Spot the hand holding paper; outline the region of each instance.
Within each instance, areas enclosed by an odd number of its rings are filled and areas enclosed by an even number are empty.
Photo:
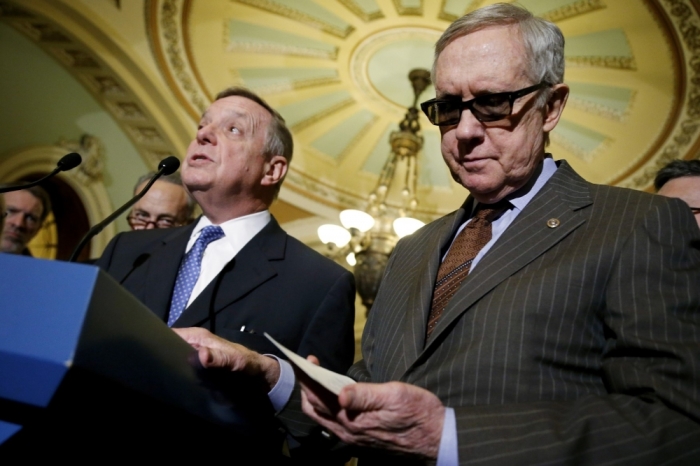
[[[288,357],[300,379],[302,387],[302,406],[305,413],[325,428],[332,432],[344,442],[349,444],[386,449],[399,452],[416,454],[423,458],[436,459],[441,436],[445,410],[440,400],[431,392],[409,384],[394,382],[380,384],[358,383],[348,377],[324,369],[290,351],[266,334],[268,338]]]
[[[356,383],[354,380],[344,375],[339,374],[323,368],[303,358],[282,345],[265,332],[265,335],[289,360],[292,365],[311,379],[335,395],[339,395],[342,388],[347,385]]]

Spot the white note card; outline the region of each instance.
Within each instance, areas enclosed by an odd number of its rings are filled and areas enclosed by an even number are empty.
[[[338,395],[343,387],[350,384],[357,383],[352,379],[344,375],[340,374],[334,372],[316,365],[301,357],[278,342],[268,334],[263,334],[288,358],[291,363],[313,380],[336,395]]]

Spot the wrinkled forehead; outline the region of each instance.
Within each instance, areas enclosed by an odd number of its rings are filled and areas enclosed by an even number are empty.
[[[508,25],[483,28],[455,38],[447,44],[436,59],[434,69],[434,82],[437,91],[451,93],[476,83],[479,90],[497,92],[501,90],[510,90],[511,85],[521,81],[528,71],[527,56],[519,30],[516,26]]]
[[[218,117],[232,119],[239,119],[247,122],[255,129],[266,128],[271,120],[271,115],[268,110],[256,102],[245,97],[239,96],[228,96],[214,101],[204,113],[201,119],[205,120]]]
[[[43,211],[43,205],[41,199],[37,197],[29,191],[25,190],[20,190],[18,191],[10,192],[4,194],[5,198],[5,203],[7,208],[13,208],[22,210],[26,212],[31,212],[40,216]]]

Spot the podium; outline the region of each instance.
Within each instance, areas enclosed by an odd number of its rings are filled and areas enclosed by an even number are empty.
[[[246,451],[274,459],[280,451],[279,435],[272,423],[272,409],[264,393],[247,380],[229,372],[203,371],[196,368],[196,352],[135,298],[108,275],[95,266],[42,260],[0,253],[0,435],[0,456],[16,455],[21,459],[65,458],[76,459],[151,458],[181,460],[191,455],[200,459],[234,457]]]

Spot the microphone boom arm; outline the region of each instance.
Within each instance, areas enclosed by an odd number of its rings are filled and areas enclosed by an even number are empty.
[[[80,155],[76,153],[69,153],[61,158],[57,163],[57,167],[52,172],[38,180],[25,184],[16,184],[4,187],[0,187],[0,194],[13,191],[27,189],[40,184],[60,172],[70,170],[80,164],[82,160]]]
[[[68,262],[75,262],[78,256],[87,243],[95,236],[101,232],[104,228],[137,202],[142,198],[151,187],[161,176],[170,174],[175,172],[179,166],[179,161],[175,156],[171,156],[160,162],[158,171],[150,180],[139,193],[105,219],[91,228],[84,236],[71,255]]]

